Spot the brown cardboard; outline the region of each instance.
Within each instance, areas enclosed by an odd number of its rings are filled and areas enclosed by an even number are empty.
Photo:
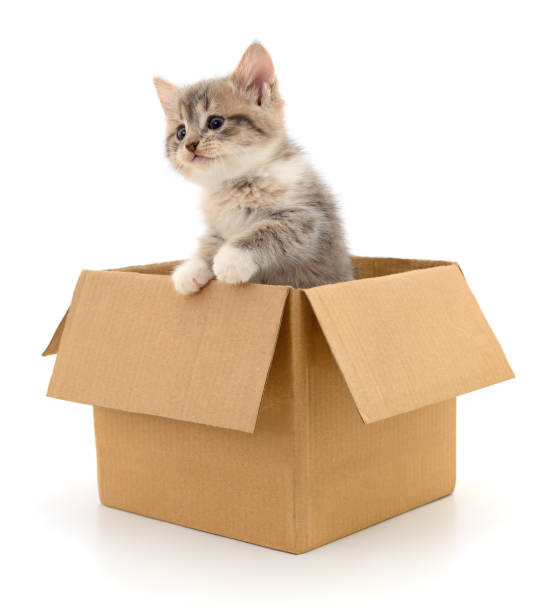
[[[452,492],[455,478],[455,396],[514,376],[504,356],[457,266],[446,262],[369,258],[354,258],[358,280],[304,291],[264,285],[229,286],[212,281],[199,295],[184,297],[174,293],[168,275],[174,263],[81,274],[65,324],[60,325],[45,354],[58,353],[48,395],[94,405],[100,498],[103,504],[298,554]]]
[[[115,269],[118,271],[124,271],[142,273],[167,275],[180,261],[173,261],[171,262],[166,262],[153,264],[133,266]],[[44,356],[55,354],[58,352],[60,340],[63,333],[68,312],[66,313],[59,324],[50,342],[42,354]]]
[[[257,285],[238,287],[220,283],[211,284],[193,298],[183,298],[175,293],[168,276],[117,271],[94,272],[85,270],[78,281],[65,325],[60,349],[47,395],[67,400],[252,432],[254,428],[268,370],[272,359],[288,288]]]
[[[365,423],[369,423],[466,393],[510,378],[512,373],[499,344],[484,318],[457,265],[446,265],[403,273],[313,288],[305,291]]]

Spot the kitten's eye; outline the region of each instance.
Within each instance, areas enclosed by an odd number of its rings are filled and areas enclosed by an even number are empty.
[[[224,118],[219,116],[213,116],[208,119],[208,128],[213,130],[217,130],[218,129],[222,126],[224,122]]]
[[[176,134],[177,139],[181,141],[182,140],[185,138],[186,134],[186,129],[184,125],[182,125],[178,127]]]

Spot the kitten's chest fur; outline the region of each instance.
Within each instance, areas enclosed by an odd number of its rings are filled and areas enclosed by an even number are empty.
[[[201,204],[207,223],[219,236],[226,240],[239,234],[255,223],[264,219],[274,212],[283,208],[290,203],[291,199],[294,175],[297,169],[292,172],[287,168],[274,167],[264,171],[260,174],[253,176],[243,177],[226,182],[217,188],[206,190],[202,193]]]
[[[201,205],[209,230],[225,243],[240,249],[244,243],[260,267],[260,271],[252,278],[252,282],[289,285],[303,288],[353,279],[351,262],[344,243],[340,224],[332,196],[302,156],[294,154],[289,159],[277,160],[267,164],[248,176],[226,181],[220,185],[204,189],[201,199]]]

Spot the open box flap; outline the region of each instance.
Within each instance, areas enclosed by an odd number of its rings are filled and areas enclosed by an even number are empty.
[[[146,274],[170,274],[176,266],[182,262],[182,260],[175,261],[171,261],[151,264],[130,266],[119,268],[111,269],[108,271],[113,271],[136,272]],[[42,354],[42,356],[46,356],[56,354],[58,351],[61,338],[62,337],[68,312],[68,310],[58,325],[58,326],[48,345]]]
[[[386,276],[318,287],[305,290],[333,354],[340,368],[364,422],[370,423],[457,396],[513,377],[513,373],[496,338],[490,328],[457,265],[452,264]]]
[[[170,274],[175,267],[180,264],[182,260],[174,261],[141,265],[128,266],[120,268],[110,269],[110,271],[114,271],[137,272],[147,274]],[[61,320],[48,345],[42,354],[42,356],[57,354],[61,338],[62,337],[68,312],[68,311]]]
[[[42,356],[46,356],[56,354],[58,353],[60,341],[63,334],[68,313],[68,310],[58,325],[48,345],[44,351],[43,350]]]
[[[169,276],[122,271],[84,271],[80,276],[66,320],[61,323],[45,354],[59,351],[47,395],[56,398],[249,432],[254,430],[263,391],[277,340],[288,288],[257,285],[233,286],[212,282],[198,294],[187,297],[175,293]]]

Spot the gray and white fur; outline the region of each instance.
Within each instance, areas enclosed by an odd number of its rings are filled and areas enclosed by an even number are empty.
[[[260,43],[253,43],[247,50],[232,75],[180,88],[160,78],[155,78],[156,88],[167,119],[166,153],[170,161],[177,171],[202,187],[201,204],[208,230],[202,237],[196,254],[173,271],[175,289],[182,294],[196,293],[213,278],[228,283],[252,282],[304,288],[354,279],[352,265],[344,242],[342,226],[334,198],[309,163],[305,155],[288,137],[285,130],[283,113],[284,103],[280,95],[271,58]]]

